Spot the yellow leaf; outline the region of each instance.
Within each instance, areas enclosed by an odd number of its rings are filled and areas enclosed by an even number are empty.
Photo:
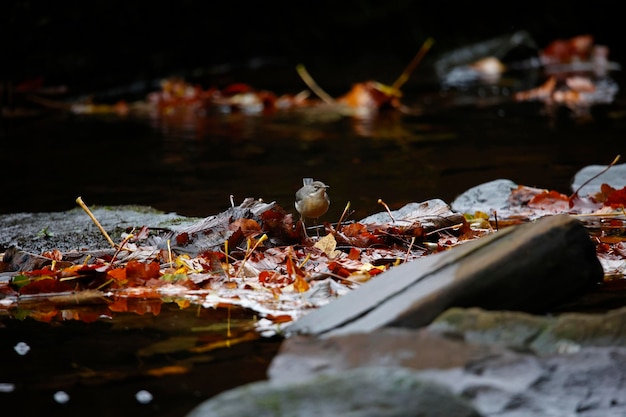
[[[340,255],[342,251],[335,250],[337,243],[333,235],[328,233],[327,235],[319,239],[313,246],[321,250],[330,258],[334,258]]]
[[[310,287],[310,286],[306,280],[302,277],[298,275],[297,275],[293,284],[295,291],[300,292],[306,292]]]

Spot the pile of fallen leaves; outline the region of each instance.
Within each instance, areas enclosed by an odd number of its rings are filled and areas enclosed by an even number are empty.
[[[407,206],[392,219],[391,211],[369,221],[324,225],[323,237],[310,238],[303,233],[301,223],[293,221],[292,215],[276,204],[247,198],[242,204],[215,216],[208,217],[194,225],[178,231],[152,231],[145,227],[127,234],[121,243],[111,242],[111,248],[95,251],[74,251],[65,253],[52,249],[41,254],[29,254],[13,247],[3,254],[3,269],[19,268],[8,282],[0,283],[1,307],[11,309],[27,297],[53,297],[52,301],[68,302],[67,293],[78,303],[101,302],[106,295],[117,309],[127,299],[160,299],[167,297],[183,306],[198,304],[209,306],[237,305],[255,310],[272,322],[283,322],[295,319],[310,309],[324,304],[397,264],[454,246],[463,240],[476,238],[486,232],[472,230],[461,214],[452,212],[444,202],[437,200]]]
[[[13,271],[7,281],[0,283],[0,308],[10,312],[26,300],[46,299],[48,310],[35,309],[22,314],[46,321],[61,319],[96,320],[92,312],[81,315],[80,310],[62,310],[62,306],[96,304],[107,306],[109,315],[119,311],[158,314],[160,302],[176,302],[182,307],[193,305],[215,307],[236,305],[253,310],[260,316],[258,329],[274,335],[282,323],[290,322],[348,292],[394,266],[454,247],[512,225],[531,221],[544,216],[567,213],[578,218],[589,230],[605,272],[605,281],[623,280],[626,273],[626,188],[616,189],[604,184],[596,195],[582,197],[575,193],[570,196],[554,191],[520,185],[509,194],[507,208],[496,212],[456,213],[441,199],[409,204],[396,211],[387,210],[358,221],[324,223],[323,228],[303,233],[302,225],[279,205],[249,198],[218,215],[208,217],[182,230],[151,230],[145,226],[128,232],[121,242],[113,242],[103,230],[112,247],[96,251],[72,251],[63,253],[53,248],[40,254],[30,254],[13,247],[3,254],[0,270]],[[153,303],[138,303],[133,300],[153,300]]]

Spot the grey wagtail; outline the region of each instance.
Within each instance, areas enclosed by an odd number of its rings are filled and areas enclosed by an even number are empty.
[[[325,190],[330,187],[319,181],[314,181],[313,178],[303,178],[303,187],[296,192],[295,208],[300,213],[301,219],[306,236],[306,229],[304,226],[304,217],[314,219],[316,224],[318,218],[327,212],[330,205],[330,199]]]

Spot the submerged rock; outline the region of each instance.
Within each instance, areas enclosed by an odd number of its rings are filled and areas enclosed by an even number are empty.
[[[308,336],[298,336],[285,340],[268,371],[269,381],[262,381],[226,392],[201,404],[187,417],[214,416],[298,416],[321,415],[360,416],[398,415],[407,416],[454,415],[466,413],[488,417],[600,417],[626,415],[626,391],[622,388],[626,376],[626,348],[621,344],[601,347],[585,346],[567,353],[549,353],[538,355],[527,350],[523,352],[490,343],[471,343],[461,337],[452,338],[439,334],[428,328],[414,329],[383,328],[375,332],[334,336],[322,339]],[[535,321],[524,316],[523,325],[533,327]],[[433,401],[422,401],[422,395],[428,395]],[[446,410],[441,402],[448,402]]]
[[[236,388],[218,395],[202,403],[190,412],[186,417],[273,417],[288,416],[307,417],[330,416],[361,417],[402,416],[439,417],[481,417],[468,402],[436,383],[420,379],[415,371],[404,368],[378,367],[364,367],[340,373],[318,375],[308,380],[297,383],[256,382]]]

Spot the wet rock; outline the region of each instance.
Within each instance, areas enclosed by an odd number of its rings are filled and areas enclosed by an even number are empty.
[[[443,54],[435,61],[434,66],[437,75],[444,89],[455,87],[465,89],[474,83],[481,82],[491,84],[496,82],[497,78],[489,77],[484,72],[478,71],[473,64],[482,59],[489,57],[501,60],[515,55],[518,59],[524,59],[526,70],[531,70],[533,63],[538,66],[537,52],[538,48],[530,33],[523,31],[518,31],[503,35],[472,44],[466,45]]]
[[[626,392],[623,388],[623,382],[626,377],[626,349],[619,347],[608,348],[585,348],[573,354],[539,357],[526,354],[516,354],[512,356],[501,356],[470,364],[465,367],[446,370],[430,370],[420,371],[419,375],[446,386],[462,397],[468,399],[483,416],[496,417],[524,417],[531,416],[554,417],[601,417],[626,415]]]
[[[512,350],[483,339],[477,344],[458,338],[449,338],[427,328],[415,329],[400,329],[385,328],[369,333],[332,336],[323,339],[299,336],[285,340],[278,354],[271,363],[268,374],[273,387],[315,383],[321,376],[351,375],[355,369],[382,367],[413,369],[423,379],[446,387],[463,399],[468,400],[481,415],[492,417],[523,417],[532,416],[553,417],[576,416],[593,417],[626,415],[626,393],[623,389],[623,382],[626,378],[626,349],[618,339],[617,345],[600,347],[583,346],[578,350],[560,354],[550,353],[540,355]],[[524,317],[523,325],[532,327],[536,320]],[[340,390],[341,380],[336,378],[334,388]]]
[[[441,314],[427,327],[432,331],[447,335],[473,343],[504,347],[524,351],[530,351],[540,354],[576,352],[586,347],[626,346],[626,308],[615,309],[604,314],[574,313],[564,313],[557,316],[536,316],[514,311],[487,311],[476,308],[467,309],[453,308]]]
[[[306,380],[321,372],[342,372],[346,370],[364,366],[404,367],[414,369],[446,369],[464,366],[468,363],[499,355],[509,355],[504,348],[468,343],[460,337],[455,339],[426,329],[383,328],[371,333],[355,333],[325,338],[300,335],[289,338],[282,343],[280,350],[268,369],[268,375],[271,380],[288,383]]]
[[[190,412],[186,417],[265,417],[288,416],[308,417],[327,416],[372,417],[387,416],[456,417],[476,417],[480,416],[468,402],[460,397],[452,394],[445,388],[436,383],[420,379],[415,371],[403,368],[379,367],[363,367],[340,373],[326,374],[319,374],[310,379],[296,383],[258,382],[242,386],[218,395],[204,402]]]
[[[622,164],[618,165],[614,165],[597,177],[598,178],[590,179],[599,174],[604,170],[607,169],[607,165],[594,165],[586,166],[576,173],[572,181],[571,188],[573,192],[580,188],[578,192],[580,196],[593,195],[599,192],[601,185],[605,183],[617,189],[620,189],[626,186],[626,164]],[[584,183],[589,180],[591,180],[588,184]],[[585,184],[581,189],[580,187],[584,184]]]
[[[451,204],[452,209],[461,213],[468,213],[473,214],[477,211],[488,213],[504,210],[510,206],[509,199],[512,190],[516,189],[518,185],[512,181],[507,179],[498,179],[471,188],[459,195]]]
[[[418,203],[417,202],[409,203],[397,210],[386,212],[380,212],[369,216],[359,221],[359,223],[367,225],[393,225],[400,226],[418,223],[425,233],[439,229],[465,223],[465,220],[462,214],[451,210],[450,206],[442,200],[438,199],[432,199],[427,201]]]
[[[554,323],[554,318],[546,316],[533,315],[516,311],[488,311],[478,308],[451,308],[440,315],[428,326],[428,330],[472,343],[510,348],[521,351],[531,351],[531,344],[536,339]]]
[[[367,332],[386,326],[415,328],[426,325],[445,310],[453,306],[466,307],[474,306],[495,310],[501,309],[540,312],[596,284],[603,278],[603,271],[588,233],[581,223],[566,214],[541,218],[536,222],[507,228],[484,238],[458,246],[450,250],[395,267],[371,280],[346,295],[311,313],[285,328],[288,335],[301,334],[328,335]]]
[[[25,251],[35,253],[40,253],[47,250],[57,249],[62,252],[107,249],[112,247],[91,219],[80,207],[62,212],[40,213],[19,213],[0,215],[0,250],[12,247],[16,247]],[[154,229],[176,230],[176,228],[191,224],[199,220],[194,218],[186,218],[175,213],[165,213],[146,206],[108,206],[106,207],[90,207],[91,212],[115,242],[120,242],[122,234],[133,229],[139,229],[144,226]]]

